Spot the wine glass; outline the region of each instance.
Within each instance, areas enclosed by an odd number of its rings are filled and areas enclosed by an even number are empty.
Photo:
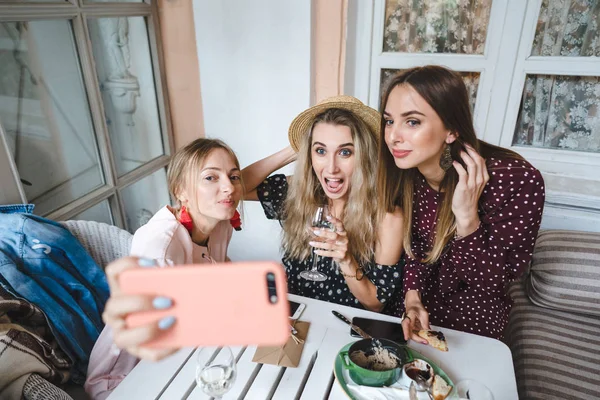
[[[315,249],[313,247],[313,263],[312,268],[300,272],[299,276],[305,279],[315,281],[324,281],[327,279],[327,275],[319,271],[318,270],[318,264],[319,256],[315,253]],[[326,219],[329,214],[329,210],[327,204],[322,206],[318,207],[313,216],[311,223],[312,228],[332,228],[332,224]]]
[[[456,384],[456,392],[460,400],[495,400],[490,390],[483,384],[475,380],[471,379],[462,380]]]
[[[236,370],[236,361],[230,348],[226,346],[219,349],[215,357],[208,363],[200,356],[202,352],[198,352],[198,356],[196,370],[196,382],[203,392],[217,400],[219,399],[231,389],[235,381],[237,373]]]

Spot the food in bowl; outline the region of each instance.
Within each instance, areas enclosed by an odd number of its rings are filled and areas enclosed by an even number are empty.
[[[404,365],[403,368],[405,375],[410,379],[415,382],[419,390],[430,390],[434,400],[443,400],[447,398],[452,390],[452,386],[448,384],[442,376],[436,374],[432,366],[422,359],[415,359],[415,360]]]
[[[363,368],[374,371],[385,371],[397,368],[400,360],[395,354],[388,349],[381,346],[374,346],[371,351],[358,350],[349,354],[350,358],[354,363]]]
[[[396,382],[400,377],[402,373],[402,366],[408,358],[408,354],[406,348],[392,341],[384,339],[364,339],[353,343],[347,351],[342,351],[338,354],[342,361],[343,368],[347,369],[350,377],[352,381],[359,385],[376,387],[389,386]]]
[[[403,366],[404,372],[408,378],[414,381],[419,386],[423,386],[421,382],[425,382],[428,386],[432,385],[435,373],[431,365],[425,361],[420,359],[416,359],[409,363],[408,363]]]

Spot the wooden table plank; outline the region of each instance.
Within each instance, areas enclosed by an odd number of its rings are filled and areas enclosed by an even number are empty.
[[[348,397],[341,387],[339,383],[334,377],[334,381],[328,398],[330,400],[348,400]]]
[[[160,361],[156,362],[146,361],[142,360],[115,389],[109,397],[110,400],[114,400],[123,399],[130,400],[135,393],[135,398],[144,399],[156,399],[177,375],[181,367],[188,359],[195,350],[193,347],[187,347]]]
[[[316,361],[302,393],[301,399],[308,400],[328,398],[327,391],[329,387],[331,378],[333,371],[334,361],[340,349],[345,345],[353,340],[346,331],[330,327],[327,331],[324,339],[318,351]]]
[[[306,380],[308,372],[309,375],[316,360],[316,355],[325,337],[327,330],[323,325],[313,323],[310,327],[301,358],[300,363],[297,368],[286,368],[282,377],[273,396],[273,400],[287,400],[296,398],[300,388]]]
[[[268,399],[270,395],[276,388],[284,371],[284,367],[277,366],[275,365],[263,364],[244,398],[251,399]],[[255,362],[251,364],[258,365]]]

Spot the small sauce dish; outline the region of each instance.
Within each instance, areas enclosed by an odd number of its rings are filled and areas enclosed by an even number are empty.
[[[425,361],[420,359],[416,359],[411,362],[407,363],[403,366],[403,371],[406,376],[412,381],[414,381],[417,386],[421,391],[426,390],[431,387],[435,374],[433,369],[431,365]]]

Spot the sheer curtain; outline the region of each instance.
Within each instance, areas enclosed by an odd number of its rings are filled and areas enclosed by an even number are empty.
[[[488,0],[386,0],[386,8],[383,52],[411,52],[478,54],[483,55],[492,1]]]
[[[525,145],[548,148],[557,148],[593,152],[600,152],[600,79],[596,77],[529,75],[526,79],[522,100],[521,111],[517,124],[513,143],[519,145]]]
[[[600,79],[596,77],[557,76],[549,75],[528,75],[526,79],[519,118],[516,128],[513,144],[593,152],[600,152]],[[550,56],[579,57],[600,56],[600,0],[543,0],[531,53],[532,56]]]

